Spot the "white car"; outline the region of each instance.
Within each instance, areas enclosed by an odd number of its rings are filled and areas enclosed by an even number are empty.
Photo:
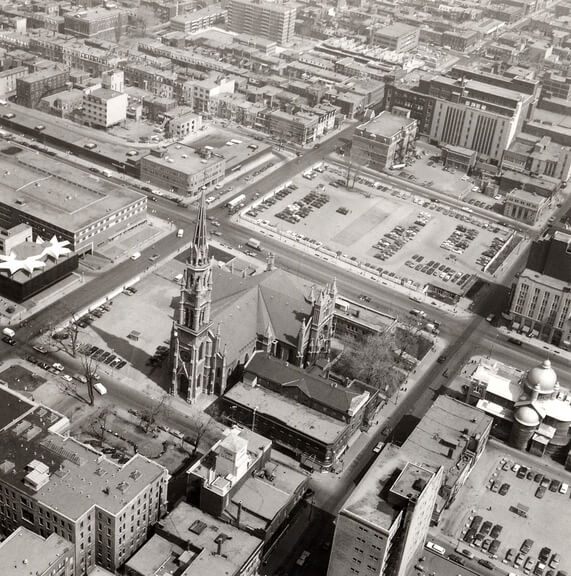
[[[64,380],[68,382],[72,382],[73,380],[73,378],[71,376],[66,374],[63,374],[61,375]]]
[[[94,389],[101,395],[103,395],[107,394],[107,390],[105,386],[101,383],[99,382],[93,385]]]
[[[64,370],[64,366],[61,364],[56,362],[52,364],[53,368],[60,372]]]

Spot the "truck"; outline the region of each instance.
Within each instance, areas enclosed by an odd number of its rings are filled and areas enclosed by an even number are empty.
[[[239,194],[239,195],[232,199],[226,203],[226,207],[231,211],[235,209],[242,203],[246,200],[246,198],[245,194]]]
[[[261,245],[260,241],[254,238],[249,238],[246,243],[246,245],[256,250],[261,251]]]
[[[6,327],[5,327],[2,332],[5,336],[7,336],[11,338],[15,338],[16,333],[15,332],[13,329]]]
[[[113,173],[110,169],[109,169],[104,168],[100,170],[101,174],[109,178],[112,177]]]

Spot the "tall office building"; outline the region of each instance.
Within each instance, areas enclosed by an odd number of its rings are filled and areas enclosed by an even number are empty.
[[[435,472],[409,462],[398,454],[398,449],[391,446],[364,477],[338,515],[327,576],[370,575],[382,576],[388,574],[400,576],[406,573],[412,559],[424,545],[442,478],[442,467]]]
[[[249,34],[263,37],[273,40],[282,45],[289,43],[293,39],[296,14],[296,4],[285,2],[281,3],[262,0],[230,0],[228,8],[228,29],[233,32]]]
[[[523,271],[516,276],[512,290],[512,298],[510,312],[513,317],[512,327],[534,337],[538,337],[564,347],[569,347],[571,339],[571,234],[557,230],[550,238],[539,240],[532,245],[526,266]]]

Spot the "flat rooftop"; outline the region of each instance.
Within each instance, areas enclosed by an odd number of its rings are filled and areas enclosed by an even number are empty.
[[[387,445],[381,454],[358,484],[341,510],[341,514],[346,512],[374,525],[384,531],[390,531],[401,512],[386,500],[387,492],[384,490],[390,488],[396,477],[408,465],[408,458],[394,445]]]
[[[15,394],[4,385],[0,385],[0,431],[4,430],[5,428],[25,414],[31,412],[35,407],[36,405]]]
[[[27,574],[40,574],[47,573],[53,564],[55,569],[61,560],[62,555],[70,552],[73,548],[73,544],[53,532],[49,537],[45,538],[21,526],[13,532],[9,537],[0,544],[0,575],[5,576],[23,576]]]
[[[415,32],[419,28],[403,23],[397,22],[382,28],[375,32],[375,36],[384,36],[393,38],[397,38],[403,35],[408,34]]]
[[[224,161],[224,160],[214,155],[207,159],[203,159],[192,147],[179,144],[169,146],[166,152],[163,156],[156,156],[152,154],[146,156],[142,159],[142,163],[150,163],[167,167],[172,170],[178,170],[188,174],[192,174]]]
[[[293,429],[328,444],[334,442],[339,435],[345,430],[346,424],[341,421],[309,408],[279,394],[260,387],[253,387],[240,381],[231,390],[226,393],[225,397],[251,409],[257,408],[258,414],[265,414],[281,422]]]
[[[2,176],[0,183],[0,203],[10,206],[40,220],[47,221],[62,228],[75,232],[108,215],[145,198],[144,195],[118,185],[102,177],[90,176],[84,171],[59,161],[55,158],[25,150],[10,144],[0,147],[0,172]]]
[[[134,456],[123,466],[117,465],[98,452],[70,438],[51,433],[37,423],[23,418],[15,425],[0,433],[0,442],[3,447],[0,463],[0,476],[4,482],[15,487],[22,492],[72,519],[78,518],[96,504],[112,514],[118,513],[133,498],[165,472],[163,467],[138,454]],[[33,459],[44,464],[49,468],[49,481],[36,491],[23,483],[28,472],[26,468]]]
[[[377,117],[366,123],[358,127],[358,128],[374,134],[389,138],[393,136],[406,127],[415,122],[413,119],[383,111]]]

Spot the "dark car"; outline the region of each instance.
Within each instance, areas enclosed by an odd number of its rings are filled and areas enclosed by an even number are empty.
[[[525,539],[520,549],[520,552],[527,555],[530,551],[534,543],[535,542],[531,539]]]
[[[462,557],[455,554],[450,554],[448,557],[448,559],[462,566],[465,564],[465,560]]]
[[[9,336],[6,336],[2,338],[2,341],[12,346],[16,345],[16,343],[17,343],[15,339]]]
[[[487,535],[489,534],[492,527],[492,523],[489,521],[485,521],[482,525],[480,529],[480,532],[485,535]]]
[[[486,559],[479,559],[478,562],[480,565],[490,570],[492,570],[495,568],[494,567],[493,563]]]
[[[476,535],[476,530],[472,528],[470,528],[466,533],[464,536],[464,541],[468,544],[472,544]]]
[[[549,490],[552,492],[558,492],[561,486],[561,482],[559,480],[555,479],[553,479],[550,484],[549,486]]]
[[[543,498],[546,492],[546,488],[544,486],[540,486],[536,489],[535,496],[535,497],[539,499]]]
[[[444,363],[446,361],[447,357],[446,355],[441,355],[437,358],[437,362],[440,363]]]
[[[473,519],[470,526],[472,528],[477,532],[479,529],[483,520],[482,516],[476,515]]]
[[[543,547],[540,551],[539,555],[538,557],[541,562],[546,563],[547,563],[551,554],[551,549],[548,547]]]
[[[528,470],[526,467],[522,466],[517,472],[516,476],[521,479],[525,478]]]
[[[501,533],[503,529],[503,526],[500,524],[495,524],[490,533],[490,536],[496,540]]]
[[[489,554],[494,556],[496,555],[501,543],[498,539],[494,539],[490,545],[488,550]]]
[[[544,477],[543,474],[539,473],[536,473],[533,480],[537,483],[541,483]]]
[[[510,488],[510,484],[508,483],[503,483],[500,488],[499,490],[499,494],[503,496],[507,494]]]

